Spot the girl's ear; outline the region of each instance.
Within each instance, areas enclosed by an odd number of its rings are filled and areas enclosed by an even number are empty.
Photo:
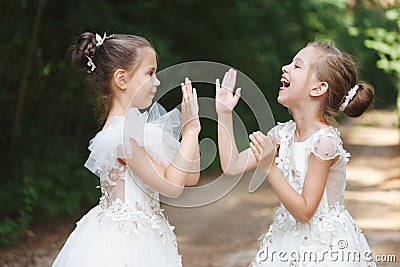
[[[119,89],[125,90],[127,87],[127,72],[125,70],[121,69],[117,69],[114,73],[113,79],[115,84],[116,84]]]
[[[320,82],[319,84],[311,88],[310,92],[310,96],[312,97],[321,96],[325,94],[328,90],[328,83],[324,82]]]

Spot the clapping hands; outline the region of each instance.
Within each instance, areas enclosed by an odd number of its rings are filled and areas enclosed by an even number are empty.
[[[198,114],[199,110],[197,98],[197,92],[195,88],[192,88],[191,82],[189,78],[185,78],[185,82],[181,83],[182,95],[181,113],[182,115],[182,135],[187,131],[193,131],[198,134],[201,129],[201,127]]]
[[[259,130],[249,135],[250,141],[250,148],[253,154],[257,161],[259,167],[263,170],[267,176],[276,156],[278,150],[278,146],[275,143],[271,136],[262,134]]]

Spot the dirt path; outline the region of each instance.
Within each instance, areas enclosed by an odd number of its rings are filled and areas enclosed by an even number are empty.
[[[352,154],[348,169],[347,191],[345,197],[345,205],[364,232],[375,255],[395,255],[398,263],[380,263],[379,266],[400,266],[400,181],[399,132],[394,126],[395,117],[393,112],[374,111],[360,119],[347,121],[341,128],[345,148]],[[184,267],[232,267],[247,266],[255,254],[259,243],[258,236],[266,231],[273,218],[274,211],[278,201],[268,184],[264,183],[256,192],[249,194],[247,189],[251,175],[249,173],[228,195],[216,202],[203,207],[190,209],[165,206],[165,212],[172,225],[176,226],[176,233],[180,252],[183,257]],[[0,249],[0,266],[49,266],[80,215],[73,218],[68,218],[62,223],[51,224],[33,228],[29,236],[18,248]],[[220,174],[202,174],[203,184]]]

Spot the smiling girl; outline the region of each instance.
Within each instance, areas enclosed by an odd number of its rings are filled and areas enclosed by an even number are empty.
[[[155,50],[149,41],[141,37],[133,35],[116,34],[102,37],[86,31],[81,35],[72,49],[72,60],[75,65],[89,72],[90,78],[96,86],[106,119],[103,128],[90,142],[90,154],[85,164],[87,168],[99,177],[102,196],[98,205],[92,209],[79,221],[55,260],[53,266],[93,267],[98,266],[148,266],[152,267],[169,266],[181,266],[181,258],[178,252],[175,235],[160,206],[159,194],[174,198],[179,197],[185,185],[195,185],[199,178],[199,159],[198,136],[201,128],[198,116],[198,108],[196,91],[188,78],[182,85],[182,99],[181,114],[175,109],[167,113],[159,104],[152,105],[149,112],[140,112],[139,109],[150,107],[160,81],[156,77],[157,63]],[[182,127],[181,143],[177,140]]]
[[[267,135],[257,132],[250,135],[250,148],[239,153],[233,138],[232,111],[240,97],[240,90],[233,94],[237,74],[233,69],[226,73],[221,87],[217,81],[216,107],[218,115],[219,129],[218,133],[219,147],[222,168],[226,174],[235,175],[258,167],[263,170],[270,185],[281,202],[274,221],[265,235],[251,266],[375,266],[369,247],[363,234],[345,207],[343,199],[346,181],[346,165],[350,156],[343,148],[339,132],[333,125],[336,115],[341,111],[352,117],[360,116],[372,103],[374,93],[371,85],[358,81],[354,65],[350,58],[333,46],[319,42],[313,42],[298,52],[291,63],[282,67],[281,86],[279,90],[278,102],[289,109],[293,116],[293,120],[279,124],[269,131]]]

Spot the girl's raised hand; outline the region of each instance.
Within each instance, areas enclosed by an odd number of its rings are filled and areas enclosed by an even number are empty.
[[[221,86],[219,79],[216,79],[216,110],[217,114],[228,112],[232,112],[232,111],[238,102],[240,98],[241,94],[241,88],[238,88],[234,94],[234,89],[236,82],[236,77],[237,73],[236,70],[230,69],[225,73]]]
[[[201,129],[198,113],[199,109],[198,107],[197,94],[196,88],[192,88],[191,82],[189,78],[185,78],[185,82],[181,83],[182,95],[181,113],[182,115],[182,135],[187,131],[193,131],[198,134]]]
[[[250,147],[257,161],[259,168],[260,166],[267,176],[268,174],[277,152],[277,146],[274,142],[271,136],[267,136],[258,131],[253,133],[249,135],[250,141]]]

